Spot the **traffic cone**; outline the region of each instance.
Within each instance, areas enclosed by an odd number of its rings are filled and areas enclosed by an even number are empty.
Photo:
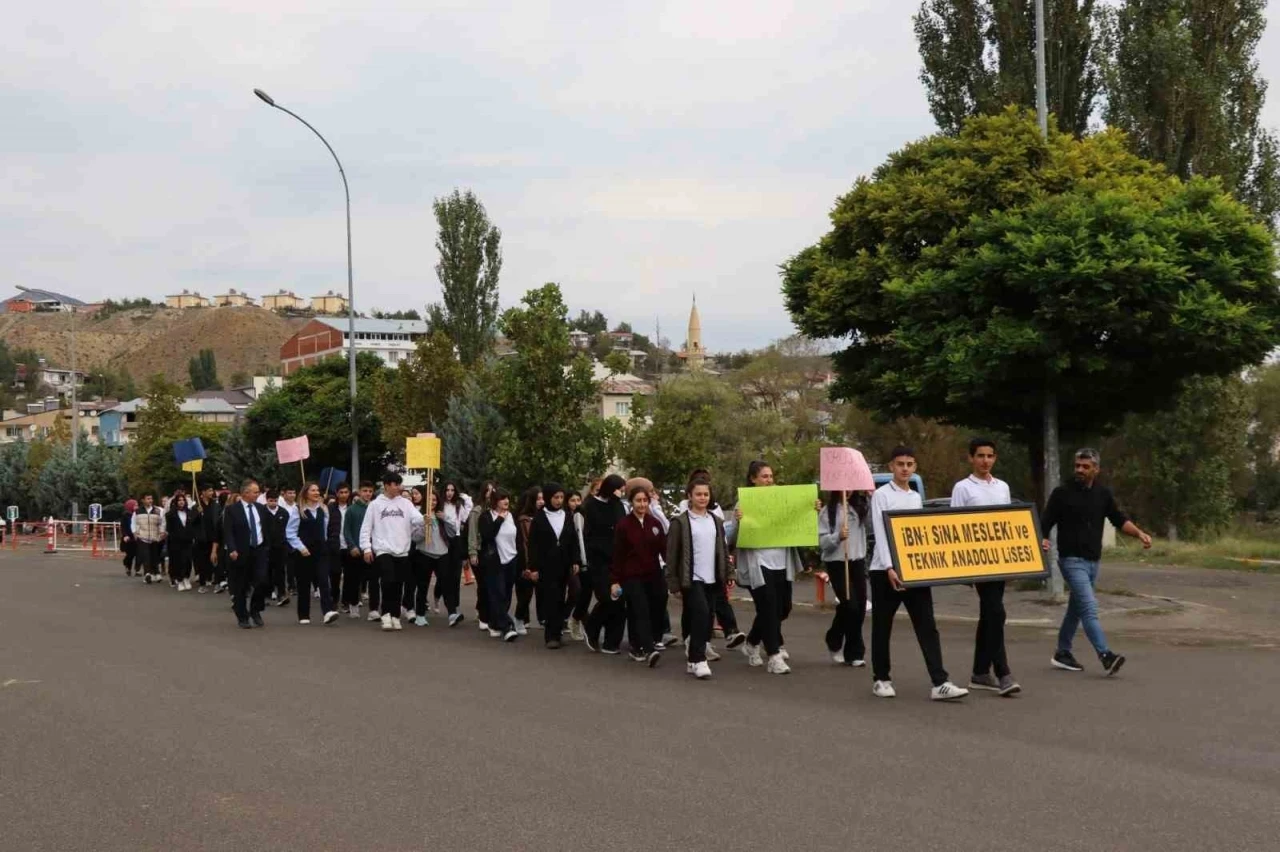
[[[464,569],[464,585],[472,585],[475,581],[471,567],[468,564]]]

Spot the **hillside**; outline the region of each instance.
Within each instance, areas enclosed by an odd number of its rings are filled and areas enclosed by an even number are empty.
[[[76,316],[78,367],[83,370],[108,368],[114,371],[126,368],[139,383],[157,372],[181,384],[188,379],[187,362],[201,348],[214,349],[220,378],[224,383],[237,371],[260,375],[269,369],[278,370],[280,346],[307,320],[287,318],[257,307],[198,308],[181,311],[160,307],[134,309],[96,319],[92,316]],[[0,314],[0,336],[12,349],[29,348],[38,351],[54,365],[66,368],[70,363],[72,316],[65,313]]]

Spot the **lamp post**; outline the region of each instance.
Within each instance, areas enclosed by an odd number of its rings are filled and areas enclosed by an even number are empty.
[[[253,93],[267,105],[282,111],[295,118],[315,134],[325,146],[335,161],[343,183],[346,206],[347,259],[348,275],[348,339],[350,414],[352,433],[351,473],[348,481],[354,483],[360,482],[358,430],[356,403],[357,388],[355,314],[353,281],[350,204],[349,188],[343,167],[335,151],[319,131],[299,115],[278,104],[263,90],[255,88]]]

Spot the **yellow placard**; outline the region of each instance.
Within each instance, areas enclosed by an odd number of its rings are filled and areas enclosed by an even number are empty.
[[[196,473],[201,473],[203,469],[203,459],[198,459],[186,462],[181,465],[181,469],[185,472]]]
[[[894,567],[905,584],[921,586],[1044,576],[1049,574],[1042,547],[1038,516],[1033,505],[1020,504],[1011,506],[981,507],[886,513],[884,517]]]
[[[406,467],[413,470],[438,470],[441,466],[441,453],[442,447],[441,440],[437,437],[408,437],[406,441]]]

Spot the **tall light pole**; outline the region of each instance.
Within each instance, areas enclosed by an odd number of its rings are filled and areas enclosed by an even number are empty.
[[[71,394],[72,416],[71,457],[73,464],[78,460],[78,442],[80,435],[80,413],[77,386],[77,378],[76,313],[76,306],[71,304],[71,361],[70,365],[71,377]],[[78,500],[73,500],[71,508],[71,521],[77,520],[78,508]]]
[[[346,206],[347,259],[348,275],[348,340],[351,435],[351,470],[348,481],[354,484],[360,482],[358,428],[356,401],[357,389],[355,311],[353,282],[350,202],[349,188],[343,167],[335,151],[319,131],[299,115],[278,104],[263,90],[254,88],[254,94],[267,105],[282,111],[295,118],[315,134],[325,146],[335,161],[343,183]]]

